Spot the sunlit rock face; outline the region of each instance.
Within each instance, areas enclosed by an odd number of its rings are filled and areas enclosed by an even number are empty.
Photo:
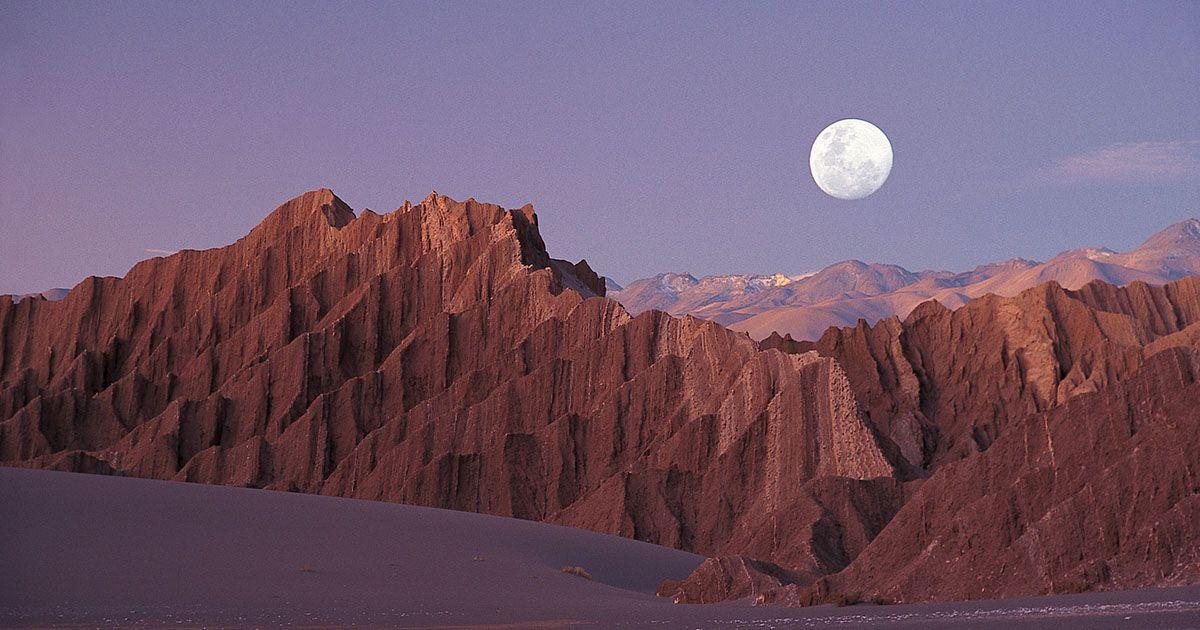
[[[618,303],[604,298],[604,280],[585,264],[551,259],[530,206],[515,210],[435,195],[385,215],[356,213],[326,189],[285,202],[248,235],[229,247],[152,259],[136,265],[125,278],[90,278],[58,303],[32,298],[1,306],[0,460],[9,464],[280,489],[419,504],[556,522],[707,553],[746,552],[823,572],[834,569],[816,549],[822,510],[814,501],[811,480],[834,475],[879,496],[888,514],[899,506],[892,468],[859,415],[845,375],[830,358],[759,350],[751,339],[708,321],[649,312],[633,318]]]
[[[123,278],[90,278],[56,302],[36,296],[0,301],[0,464],[278,489],[426,505],[553,522],[715,555],[694,577],[663,587],[682,602],[741,596],[803,604],[875,596],[893,601],[1012,595],[1195,582],[1199,519],[1195,453],[1199,452],[1200,280],[1187,278],[1165,286],[1088,284],[1075,292],[1049,283],[1012,297],[986,296],[953,311],[928,302],[905,319],[828,331],[817,343],[772,336],[761,344],[711,321],[650,310],[635,316],[606,296],[605,280],[587,265],[550,258],[531,206],[513,210],[435,195],[385,214],[355,213],[329,190],[317,190],[282,204],[244,238],[224,248],[180,253],[139,263]],[[900,271],[857,263],[813,276],[812,290],[871,291],[911,279]],[[763,281],[768,293],[806,281]]]

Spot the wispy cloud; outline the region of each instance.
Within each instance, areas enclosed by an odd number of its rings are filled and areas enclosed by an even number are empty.
[[[177,253],[178,250],[171,250],[152,248],[146,248],[144,251],[148,253],[162,255],[171,255]]]
[[[1042,173],[1043,178],[1050,182],[1071,184],[1086,183],[1131,183],[1154,182],[1200,177],[1200,140],[1175,140],[1171,141],[1151,141],[1115,144],[1059,160]]]

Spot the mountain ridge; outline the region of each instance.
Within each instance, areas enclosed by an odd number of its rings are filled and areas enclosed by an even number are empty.
[[[907,579],[906,565],[965,558],[961,572],[996,576],[1016,561],[999,548],[1017,542],[1037,551],[1014,569],[1016,578],[982,583],[984,594],[1003,596],[1200,581],[1200,532],[1186,526],[1200,497],[1192,446],[1200,431],[1200,413],[1191,402],[1200,373],[1200,276],[1155,286],[1135,281],[1121,288],[1095,280],[1073,290],[1048,281],[1009,297],[985,294],[953,310],[934,300],[919,303],[905,316],[828,330],[815,342],[773,335],[760,342],[702,318],[651,310],[634,315],[605,295],[607,282],[586,263],[551,258],[530,204],[514,210],[435,194],[386,214],[352,210],[326,188],[287,200],[244,237],[223,248],[179,253],[138,263],[122,278],[88,278],[61,299],[0,300],[0,464],[264,488],[447,508],[557,523],[688,550],[718,559],[659,591],[680,600],[733,592],[730,571],[763,572],[735,592],[800,605],[841,600],[867,592],[896,601],[971,597],[980,582]],[[856,263],[763,289],[765,294],[805,282],[819,294],[864,294],[901,283],[937,286],[1036,268],[1013,260],[959,276]],[[1071,549],[1083,522],[1106,533],[1082,560]],[[1079,489],[1100,476],[1120,483],[1089,500]],[[1138,467],[1139,479],[1108,476],[1108,460]],[[1026,487],[1037,505],[1018,502]]]
[[[839,568],[848,552],[827,553],[820,524],[829,519],[813,496],[828,476],[871,497],[872,512],[842,511],[844,528],[875,533],[902,496],[872,429],[861,421],[844,374],[831,359],[761,350],[746,337],[700,319],[652,313],[631,317],[618,303],[603,298],[604,281],[585,264],[552,259],[544,247],[531,205],[513,210],[436,195],[384,215],[352,212],[325,188],[287,201],[245,237],[226,247],[139,262],[124,278],[86,279],[58,303],[33,298],[0,307],[0,461],[4,464],[288,490],[442,507],[553,522],[716,554],[735,549],[782,560],[813,577]],[[763,536],[783,517],[813,526],[785,537]]]
[[[675,314],[693,314],[750,334],[754,339],[763,339],[775,332],[798,339],[816,339],[830,326],[854,326],[860,318],[872,323],[894,314],[903,317],[921,302],[932,299],[954,309],[971,299],[991,293],[1009,296],[1050,280],[1068,288],[1077,288],[1096,278],[1116,285],[1137,281],[1161,284],[1200,272],[1200,220],[1187,218],[1160,230],[1130,252],[1121,253],[1103,248],[1068,249],[1043,262],[1019,258],[978,265],[964,272],[922,270],[914,272],[899,266],[850,260],[835,263],[787,284],[756,291],[713,291],[703,280],[730,276],[705,276],[667,296],[656,290],[655,280],[663,275],[633,281],[611,295],[634,313],[653,308]],[[731,276],[749,278],[765,276]]]

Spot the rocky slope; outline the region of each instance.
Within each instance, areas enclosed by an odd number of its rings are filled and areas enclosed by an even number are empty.
[[[1160,286],[1091,283],[1072,291],[1050,282],[1010,297],[986,296],[953,311],[931,301],[907,316],[830,331],[813,343],[774,335],[759,343],[710,321],[651,310],[633,316],[606,295],[605,280],[587,266],[550,258],[531,207],[512,210],[435,195],[385,215],[354,212],[326,189],[287,201],[247,236],[228,247],[144,261],[122,278],[89,278],[58,302],[36,296],[0,301],[0,464],[258,487],[426,505],[560,523],[712,555],[692,576],[659,589],[679,602],[746,597],[797,604],[876,598],[892,601],[997,596],[1184,583],[1200,580],[1196,556],[1200,418],[1193,409],[1200,363],[1200,277]],[[813,281],[823,291],[878,291],[908,278],[896,270],[848,264]],[[975,284],[1026,267],[1019,263],[972,271]],[[1154,247],[1175,252],[1191,236],[1185,229]]]
[[[123,278],[89,278],[56,303],[35,297],[0,302],[0,460],[6,464],[268,488],[410,503],[556,522],[711,554],[746,553],[787,563],[814,576],[841,568],[900,506],[900,491],[872,429],[861,417],[844,373],[832,359],[759,350],[750,339],[706,321],[648,312],[633,318],[617,303],[603,298],[605,284],[586,264],[552,260],[546,252],[531,206],[515,210],[435,195],[386,215],[355,213],[327,189],[289,200],[239,242],[221,249],[184,252],[139,263]],[[821,503],[840,491],[862,498],[828,513]],[[831,527],[860,533],[837,542],[824,536]]]
[[[984,265],[963,273],[932,271],[910,272],[898,266],[847,261],[830,266],[817,273],[799,277],[773,276],[787,281],[767,285],[753,280],[764,276],[713,276],[681,283],[674,278],[692,278],[686,275],[667,274],[631,283],[627,288],[611,295],[634,313],[656,308],[676,315],[693,314],[749,333],[755,339],[767,338],[773,331],[800,339],[816,339],[829,327],[854,326],[860,318],[870,323],[895,315],[904,317],[919,304],[933,298],[949,308],[957,308],[969,300],[991,293],[1008,297],[1049,281],[1073,290],[1095,280],[1121,285],[1136,281],[1161,284],[1200,272],[1200,221],[1189,219],[1175,224],[1150,237],[1136,249],[1123,254],[1099,247],[1066,251],[1043,263],[1018,259]]]
[[[771,572],[741,583],[767,586],[748,590],[766,600],[805,604],[867,600],[898,601],[1005,597],[1041,593],[1193,583],[1200,579],[1200,450],[1200,415],[1194,404],[1200,389],[1200,278],[1191,277],[1159,287],[1138,283],[1122,288],[1095,281],[1074,292],[1049,283],[1011,298],[987,296],[952,312],[932,302],[919,307],[903,323],[893,317],[876,325],[830,330],[816,344],[772,336],[762,344],[791,352],[817,351],[843,365],[864,414],[880,433],[897,467],[915,474],[914,496],[843,572],[812,581],[792,580],[791,586]],[[684,596],[711,591],[715,564],[674,588]]]
[[[835,358],[847,373],[866,418],[902,453],[907,464],[927,470],[984,450],[1015,420],[1054,407],[1080,394],[1102,389],[1140,366],[1144,346],[1165,335],[1179,332],[1200,319],[1200,279],[1190,278],[1159,288],[1137,282],[1124,289],[1097,282],[1071,292],[1051,282],[1008,299],[990,294],[952,312],[933,301],[919,306],[903,323],[893,317],[874,325],[829,330],[818,342],[795,342],[775,336],[764,341],[764,345],[794,351],[817,350],[821,355]]]
[[[1200,452],[1200,414],[1194,402],[1200,398],[1200,353],[1173,347],[1150,357],[1134,374],[1108,390],[1082,395],[1057,408],[1020,418],[985,452],[939,470],[845,571],[806,585],[769,589],[763,599],[800,604],[854,600],[919,601],[939,599],[1001,598],[1028,594],[1188,584],[1200,580],[1200,476],[1196,452]]]

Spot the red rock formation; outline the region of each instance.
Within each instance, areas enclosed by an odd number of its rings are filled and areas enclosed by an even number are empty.
[[[1161,287],[1090,284],[1071,292],[1050,283],[1010,298],[982,297],[953,312],[929,302],[905,319],[830,331],[815,343],[774,336],[759,344],[711,322],[650,311],[634,317],[604,295],[605,283],[587,264],[550,259],[530,206],[515,210],[435,195],[386,215],[355,213],[326,189],[284,203],[246,237],[227,247],[143,261],[124,278],[89,278],[60,301],[0,299],[0,464],[272,488],[427,505],[556,522],[721,556],[664,592],[687,602],[756,595],[785,602],[940,599],[1178,583],[1200,579],[1197,563],[1197,393],[1200,280],[1190,278]]]
[[[1200,352],[1175,348],[1153,355],[1138,371],[1107,391],[1084,394],[1055,409],[1021,418],[984,453],[938,470],[847,569],[807,586],[778,588],[766,598],[796,604],[880,598],[892,601],[987,598],[1090,590],[1190,584],[1200,579],[1200,469],[1197,458],[1200,444]]]
[[[859,414],[846,377],[834,360],[759,350],[748,338],[702,320],[649,313],[633,318],[604,295],[603,281],[587,266],[549,258],[530,207],[514,210],[434,195],[387,215],[355,214],[327,189],[286,202],[242,240],[223,248],[139,262],[125,278],[90,278],[57,303],[35,298],[0,302],[0,460],[12,464],[281,489],[421,504],[563,523],[708,553],[740,552],[781,560],[817,575],[839,568],[900,507],[891,468]],[[849,486],[857,502],[821,511],[818,501],[829,484]],[[845,528],[845,539],[829,539],[825,530]]]
[[[816,351],[842,364],[865,416],[903,454],[903,462],[929,471],[986,449],[1013,422],[1063,403],[1080,394],[1102,389],[1142,364],[1143,346],[1161,336],[1175,333],[1200,320],[1200,278],[1192,277],[1157,288],[1139,282],[1123,288],[1096,282],[1070,292],[1051,282],[1011,298],[988,295],[952,312],[931,301],[916,309],[903,323],[893,318],[868,326],[829,330],[817,343],[797,342],[775,336],[763,341],[763,346],[794,352]]]
[[[778,565],[741,556],[724,556],[705,560],[686,580],[666,580],[657,589],[658,596],[671,598],[674,603],[712,603],[760,596],[795,583],[799,579]]]
[[[1200,414],[1194,406],[1200,392],[1200,278],[1190,277],[1158,288],[1139,283],[1122,288],[1096,282],[1070,292],[1050,283],[1008,299],[990,295],[951,312],[934,303],[925,304],[902,323],[893,318],[872,326],[830,330],[815,344],[772,335],[761,345],[791,352],[817,351],[843,365],[866,417],[886,436],[885,450],[896,461],[933,474],[891,521],[840,573],[773,589],[763,599],[801,604],[879,599],[894,601],[996,597],[1190,583],[1200,579],[1200,450]]]

